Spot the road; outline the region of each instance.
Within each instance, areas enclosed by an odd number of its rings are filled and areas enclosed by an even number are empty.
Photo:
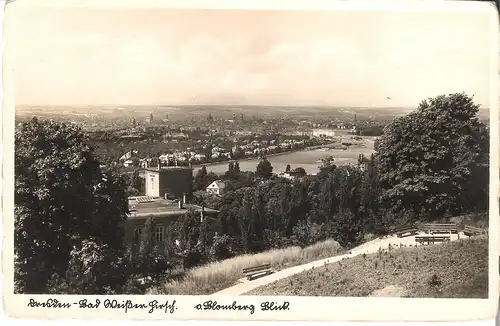
[[[242,295],[258,287],[272,283],[279,280],[302,272],[346,259],[351,258],[364,253],[375,253],[380,249],[388,249],[389,244],[396,247],[415,245],[415,236],[410,236],[399,239],[396,235],[384,238],[378,238],[363,244],[351,250],[350,253],[319,260],[305,264],[288,268],[260,278],[249,281],[246,278],[240,279],[238,284],[215,293],[211,295],[231,295],[233,296]],[[453,241],[467,237],[461,232],[458,234],[451,234],[451,241]],[[416,235],[426,235],[422,232]]]

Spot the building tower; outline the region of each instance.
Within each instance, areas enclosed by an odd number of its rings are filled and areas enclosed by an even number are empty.
[[[152,123],[153,123],[153,114],[154,113],[150,112],[150,117],[149,122]]]
[[[189,199],[192,193],[193,169],[191,166],[187,167],[183,166],[166,166],[160,163],[159,163],[158,168],[150,168],[145,170],[145,190],[146,196],[149,196],[159,198],[167,198],[167,197],[179,199],[183,198],[185,193]]]
[[[136,121],[134,117],[132,123],[134,130],[136,127]]]

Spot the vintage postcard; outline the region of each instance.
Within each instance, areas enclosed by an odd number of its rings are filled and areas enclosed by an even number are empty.
[[[283,1],[189,1],[71,0],[45,1],[17,0],[6,4],[4,24],[3,197],[3,304],[10,317],[53,318],[360,321],[462,321],[495,318],[499,297],[499,32],[498,11],[493,3],[440,1]]]

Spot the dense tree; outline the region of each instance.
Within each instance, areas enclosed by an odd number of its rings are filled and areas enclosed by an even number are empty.
[[[308,195],[309,186],[310,186],[309,182],[307,180],[303,181],[296,181],[290,190],[290,199],[282,199],[289,202],[291,206],[286,216],[284,216],[284,235],[287,237],[291,237],[293,230],[293,228],[300,220],[305,218],[311,209],[312,205],[310,204],[312,203]]]
[[[255,189],[251,188],[246,188],[242,199],[240,211],[238,215],[240,216],[238,223],[239,228],[240,240],[243,252],[247,253],[250,251],[252,234],[253,234],[253,228],[255,224],[253,220],[255,216],[253,209],[254,207],[253,202],[253,198]]]
[[[361,202],[363,218],[368,232],[377,232],[381,231],[380,216],[379,189],[376,162],[372,157],[364,172],[362,191]]]
[[[123,251],[122,233],[119,223],[125,219],[128,210],[125,191],[126,187],[124,179],[116,175],[111,171],[102,171],[86,136],[81,129],[73,125],[62,124],[51,121],[39,121],[36,118],[17,127],[15,134],[15,282],[17,291],[29,293],[41,293],[45,291],[47,282],[54,274],[65,277],[72,249],[81,245],[82,241],[92,238],[99,240],[111,250]]]
[[[233,167],[234,172],[239,174],[241,172],[239,162],[237,161],[235,161]]]
[[[132,262],[135,268],[136,269],[131,272],[142,277],[148,277],[157,278],[166,273],[171,271],[172,267],[171,263],[165,255],[164,243],[156,241],[156,229],[157,225],[155,217],[149,217],[145,224],[144,230],[141,236],[141,241],[139,251],[134,257]]]
[[[321,158],[322,163],[320,167],[319,168],[319,172],[318,174],[320,177],[328,174],[336,169],[336,165],[334,163],[335,160],[334,160],[333,156],[329,156],[322,159]]]
[[[144,178],[141,177],[139,173],[140,169],[136,168],[133,172],[130,178],[130,186],[136,190],[138,195],[143,195],[145,192],[145,182]]]
[[[268,179],[272,176],[273,168],[270,162],[265,158],[258,163],[256,170],[256,176],[264,179]]]
[[[194,182],[193,187],[195,191],[199,190],[203,190],[209,185],[208,180],[208,174],[207,169],[205,165],[203,165],[197,172],[194,178]]]
[[[212,243],[209,249],[209,256],[212,261],[217,261],[229,258],[235,255],[235,251],[233,247],[235,241],[228,235],[215,235]]]
[[[193,203],[202,206],[208,207],[214,209],[220,209],[222,202],[222,200],[220,196],[214,193],[206,192],[205,190],[201,190],[193,193]]]
[[[68,269],[66,273],[66,279],[62,280],[65,284],[63,291],[69,294],[118,294],[122,292],[122,288],[125,284],[129,275],[129,263],[120,252],[112,249],[101,241],[96,239],[90,239],[88,240],[83,240],[81,244],[73,249],[70,254],[70,260]],[[61,290],[54,293],[61,294]]]
[[[213,235],[210,229],[209,220],[205,218],[202,222],[201,220],[200,226],[198,244],[199,251],[206,257],[208,257],[209,253],[209,249],[211,244]]]
[[[240,173],[239,163],[237,162],[229,162],[228,166],[228,170],[226,171],[224,176],[226,180],[234,181],[239,179]]]
[[[327,223],[331,232],[331,237],[337,241],[341,245],[348,248],[352,247],[356,244],[362,239],[363,233],[363,227],[361,221],[350,211],[342,210],[335,215],[331,222]]]
[[[199,214],[195,211],[193,209],[189,209],[187,213],[181,217],[181,229],[180,240],[183,248],[188,251],[195,250],[198,243],[201,223]]]
[[[446,96],[440,96],[422,101],[416,111],[396,119],[384,129],[384,133],[376,145],[376,158],[381,189],[381,202],[396,211],[411,210],[418,214],[433,218],[440,217],[446,212],[457,214],[468,210],[473,206],[485,206],[487,200],[488,137],[486,128],[477,118],[478,107],[471,98],[463,94],[453,94]],[[482,194],[471,203],[466,197],[475,193]]]

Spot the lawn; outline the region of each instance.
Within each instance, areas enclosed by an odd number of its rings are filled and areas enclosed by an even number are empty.
[[[247,295],[290,296],[323,296],[364,297],[372,295],[389,296],[391,292],[397,292],[392,296],[411,297],[464,298],[488,298],[488,238],[484,238],[464,239],[447,243],[411,248],[393,249],[367,255],[362,255],[301,273],[250,291]]]
[[[313,261],[338,255],[344,252],[343,248],[334,240],[327,240],[303,249],[296,247],[268,251],[251,255],[242,255],[189,270],[183,279],[178,281],[172,281],[161,287],[157,287],[150,290],[149,294],[203,295],[210,294],[217,292],[233,285],[240,279],[244,277],[242,269],[248,267],[265,264],[270,264],[273,269],[278,270],[307,263]]]

